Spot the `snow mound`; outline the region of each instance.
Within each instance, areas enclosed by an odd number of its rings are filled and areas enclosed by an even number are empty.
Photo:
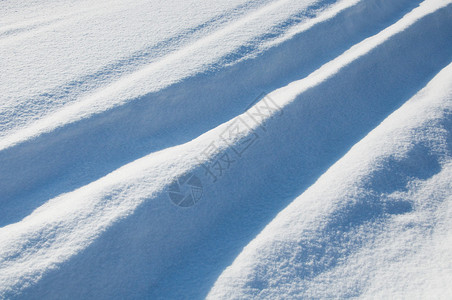
[[[75,1],[71,0],[19,2],[7,0],[0,6],[0,53],[2,57],[0,116],[0,298],[11,299],[166,299],[376,297],[446,297],[452,293],[447,284],[451,278],[451,199],[452,1],[437,0],[352,0],[174,1]]]

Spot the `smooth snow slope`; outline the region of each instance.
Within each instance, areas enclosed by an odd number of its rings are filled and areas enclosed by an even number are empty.
[[[0,10],[0,52],[2,57],[0,123],[0,298],[54,299],[71,298],[198,298],[237,297],[410,296],[406,288],[445,297],[450,294],[444,281],[450,277],[450,214],[447,209],[451,198],[450,171],[452,24],[452,2],[443,0],[293,1],[148,1],[116,2],[35,1],[24,6],[14,1],[3,1]],[[185,209],[170,202],[167,190],[188,173],[200,177],[204,194],[198,203]],[[213,181],[204,168],[227,155],[235,160]],[[246,123],[243,140],[223,140],[232,125]],[[234,151],[250,138],[257,141],[239,156]],[[255,104],[257,95],[269,91],[269,96]],[[398,287],[389,284],[398,277]]]

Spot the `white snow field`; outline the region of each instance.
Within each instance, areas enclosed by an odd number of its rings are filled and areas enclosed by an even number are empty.
[[[406,299],[452,299],[452,0],[264,0],[260,1],[154,0],[43,0],[2,0],[0,10],[0,299],[314,299],[339,298]]]

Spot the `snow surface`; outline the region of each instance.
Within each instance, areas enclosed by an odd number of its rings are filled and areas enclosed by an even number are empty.
[[[0,299],[188,299],[395,298],[451,299],[452,290],[452,0],[391,0],[221,1],[86,1],[56,0],[23,2],[7,0],[0,3],[0,227]],[[171,192],[192,175],[200,180],[202,195],[186,205],[174,205]]]

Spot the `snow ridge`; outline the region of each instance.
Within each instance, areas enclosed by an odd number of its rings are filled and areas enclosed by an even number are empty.
[[[434,291],[439,298],[448,294],[441,283],[450,281],[450,265],[440,263],[450,256],[450,202],[452,78],[452,2],[439,0],[411,1],[263,1],[259,2],[235,1],[216,8],[207,2],[187,2],[180,10],[200,11],[198,20],[179,20],[182,25],[151,40],[138,41],[147,35],[138,29],[146,24],[144,11],[153,10],[150,2],[140,1],[132,7],[119,0],[107,6],[104,2],[72,14],[70,1],[52,18],[37,16],[29,21],[14,22],[14,2],[4,6],[8,18],[0,24],[1,54],[7,56],[15,46],[26,56],[25,42],[53,43],[62,40],[58,29],[85,22],[96,26],[90,34],[101,34],[105,24],[117,24],[113,32],[119,39],[123,33],[136,27],[137,37],[131,37],[132,49],[117,49],[102,57],[95,57],[115,41],[106,39],[91,59],[93,64],[118,73],[96,80],[99,71],[85,64],[66,72],[62,68],[45,80],[32,72],[18,85],[12,69],[36,58],[41,63],[39,51],[27,58],[7,63],[0,84],[6,90],[0,112],[0,298],[203,298],[260,298],[393,296],[400,292]],[[175,206],[168,197],[168,187],[192,173],[202,182],[202,198],[191,208]],[[233,158],[228,169],[214,177],[205,168],[224,157]],[[228,140],[221,138],[236,124],[246,125],[239,139]],[[73,43],[68,41],[56,56],[54,63],[69,66],[64,55]],[[388,277],[401,276],[396,270],[405,270],[409,276],[400,279],[396,288],[387,285]],[[416,263],[422,258],[435,266],[419,275]],[[66,97],[61,87],[83,77],[90,83],[70,87]],[[28,114],[23,109],[36,94],[45,97],[33,103]],[[236,155],[245,139],[257,142]],[[436,279],[435,286],[423,280],[422,274]],[[83,60],[82,51],[66,59]],[[269,91],[263,98],[255,98],[262,90]],[[127,18],[111,21],[127,11]],[[50,90],[57,91],[59,97],[45,93]],[[125,25],[132,15],[136,21]],[[356,272],[363,268],[368,276]]]

